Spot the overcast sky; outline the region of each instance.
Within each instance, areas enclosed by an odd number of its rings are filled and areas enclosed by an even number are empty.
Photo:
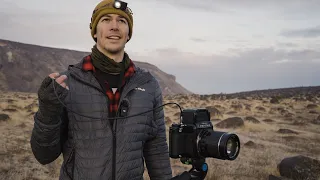
[[[175,75],[178,82],[192,92],[201,94],[237,92],[241,91],[287,87],[320,85],[320,0],[263,0],[204,0],[198,1],[192,0],[127,0],[134,14],[134,22],[133,37],[126,46],[126,50],[133,60],[148,62],[157,66],[167,73]],[[39,45],[86,51],[90,51],[94,43],[90,35],[89,25],[92,11],[98,0],[34,0],[30,1],[20,0],[0,0],[0,38]]]

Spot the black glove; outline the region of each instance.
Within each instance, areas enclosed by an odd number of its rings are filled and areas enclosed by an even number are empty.
[[[38,91],[39,108],[38,115],[39,115],[42,122],[46,124],[55,124],[59,122],[58,118],[61,114],[63,110],[63,105],[59,102],[62,101],[63,102],[66,97],[68,93],[68,90],[59,84],[48,76],[43,81]],[[54,83],[55,90],[60,100],[60,101],[57,98],[53,88],[53,84],[51,83]]]

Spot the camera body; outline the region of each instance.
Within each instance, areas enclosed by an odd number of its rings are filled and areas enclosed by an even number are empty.
[[[235,160],[240,152],[240,141],[239,137],[235,134],[226,132],[218,131],[213,131],[213,126],[210,119],[210,114],[208,110],[200,108],[198,109],[187,109],[182,111],[180,117],[180,124],[172,124],[169,131],[169,154],[171,158],[194,159],[204,159],[209,157],[218,159],[227,160]]]
[[[202,158],[205,156],[203,147],[199,146],[200,141],[202,136],[213,131],[213,126],[210,120],[210,114],[207,109],[187,109],[183,110],[180,116],[181,124],[172,124],[169,131],[169,154],[171,158],[179,158],[183,157],[192,158]]]

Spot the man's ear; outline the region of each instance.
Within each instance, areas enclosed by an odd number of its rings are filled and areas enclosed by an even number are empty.
[[[94,34],[94,38],[97,38],[97,34]]]

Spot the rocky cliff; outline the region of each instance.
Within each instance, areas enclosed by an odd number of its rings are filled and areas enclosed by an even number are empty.
[[[0,40],[0,91],[2,91],[36,92],[43,78],[52,72],[60,72],[65,70],[69,64],[73,64],[77,63],[90,52],[85,52],[63,49],[46,47],[35,45],[27,44],[5,40]],[[191,94],[191,92],[184,88],[175,80],[175,76],[165,73],[155,66],[151,64],[143,62],[133,61],[137,66],[149,70],[157,79],[159,81],[164,95],[185,94]]]

